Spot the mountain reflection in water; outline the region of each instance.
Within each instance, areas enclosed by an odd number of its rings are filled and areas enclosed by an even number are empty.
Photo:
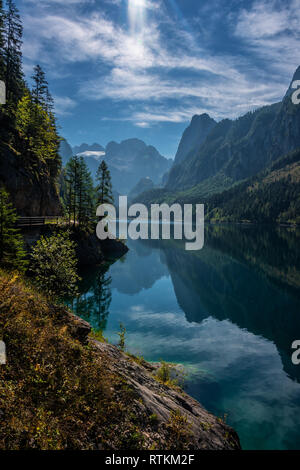
[[[122,259],[111,265],[83,273],[79,297],[73,300],[73,310],[92,324],[95,329],[104,329],[104,336],[116,344],[120,321],[127,327],[126,345],[129,351],[142,355],[149,360],[163,360],[183,363],[187,369],[186,390],[216,415],[228,414],[227,420],[239,433],[243,448],[260,449],[300,449],[300,425],[298,417],[300,412],[300,367],[291,363],[291,343],[300,337],[300,235],[295,229],[246,226],[206,226],[205,245],[201,251],[186,252],[182,241],[128,241],[129,251]]]

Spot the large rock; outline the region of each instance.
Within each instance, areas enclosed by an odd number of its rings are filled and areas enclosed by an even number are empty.
[[[155,366],[145,362],[141,365],[132,360],[115,346],[93,340],[94,345],[101,355],[107,356],[111,371],[119,375],[133,388],[136,393],[135,408],[137,416],[143,412],[156,417],[157,421],[157,429],[156,431],[160,438],[161,445],[160,449],[164,449],[168,438],[170,419],[172,412],[187,419],[186,430],[188,433],[188,448],[191,450],[203,449],[210,450],[235,450],[240,449],[240,444],[238,435],[232,428],[206,410],[195,400],[184,392],[166,386],[156,380],[153,376],[156,370]]]

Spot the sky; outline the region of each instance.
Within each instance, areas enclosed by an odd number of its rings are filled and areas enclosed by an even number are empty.
[[[166,157],[174,158],[181,135],[194,114],[208,113],[213,119],[235,118],[250,110],[281,100],[300,61],[300,0],[74,0],[15,0],[23,20],[24,31],[23,44],[24,71],[29,84],[33,66],[38,63],[44,68],[55,103],[61,134],[73,145],[96,142],[104,146],[110,141],[117,141],[137,137],[154,146]]]

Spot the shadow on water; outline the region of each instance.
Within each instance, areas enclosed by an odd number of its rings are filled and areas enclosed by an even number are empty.
[[[166,241],[139,240],[127,242],[130,250],[124,258],[109,266],[83,273],[79,299],[73,301],[75,312],[92,323],[94,328],[105,329],[110,340],[114,340],[120,319],[127,328],[128,347],[152,360],[166,360],[185,363],[191,369],[191,376],[187,381],[187,390],[215,414],[229,413],[229,421],[239,432],[244,448],[260,449],[273,448],[300,448],[299,438],[300,426],[297,420],[300,410],[300,366],[293,366],[291,344],[296,339],[300,339],[300,233],[295,229],[248,226],[206,226],[205,247],[199,251],[186,251],[184,242],[172,240]]]
[[[284,369],[292,379],[300,380],[300,367],[293,365],[291,361],[291,344],[300,334],[300,266],[299,233],[293,230],[289,232],[285,229],[274,229],[259,227],[212,226],[207,228],[205,249],[198,252],[187,252],[179,242],[174,249],[175,242],[170,246],[161,245],[172,280],[177,299],[189,322],[201,322],[210,315],[221,321],[227,319],[241,328],[272,341],[276,346],[280,354]]]

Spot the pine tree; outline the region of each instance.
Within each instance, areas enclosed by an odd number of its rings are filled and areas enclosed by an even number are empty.
[[[0,0],[0,80],[4,80],[5,79],[4,66],[4,19],[3,2],[4,1]]]
[[[78,221],[79,225],[85,225],[87,226],[91,223],[95,216],[95,196],[92,178],[83,157],[79,157],[79,167],[77,188],[78,204]]]
[[[55,122],[54,113],[54,100],[48,88],[47,87],[46,94],[46,111],[49,115],[53,117],[53,118]]]
[[[19,13],[13,0],[7,0],[7,9],[4,13],[4,61],[5,79],[7,94],[7,98],[8,104],[16,105],[16,104],[23,94],[24,88],[24,84],[22,66],[22,52],[21,52],[23,28]]]
[[[107,165],[104,160],[103,160],[99,166],[96,175],[96,179],[98,183],[97,190],[97,201],[99,205],[106,203],[113,204],[114,200],[112,192],[111,176],[109,171]]]
[[[46,79],[45,73],[39,64],[34,67],[34,73],[32,77],[34,84],[32,90],[32,95],[33,101],[36,105],[40,105],[43,109],[47,110],[48,104],[48,99],[49,99],[48,95],[50,95],[48,88],[48,83]]]
[[[15,210],[9,200],[9,196],[5,189],[1,186],[0,191],[0,262],[5,268],[14,269],[23,272],[27,266],[26,255],[23,245],[23,239],[19,232],[15,227],[15,224],[18,218]]]
[[[65,192],[65,205],[70,225],[72,220],[74,228],[77,222],[79,226],[85,226],[88,228],[93,221],[95,216],[95,197],[92,178],[84,160],[83,157],[73,156],[69,161],[66,167]]]
[[[16,128],[27,144],[27,150],[33,160],[47,161],[50,172],[52,177],[56,177],[61,164],[58,153],[59,143],[59,137],[57,133],[56,125],[54,116],[51,113],[50,115],[39,105],[33,103],[29,91],[25,91],[24,95],[19,101],[16,109],[15,126]]]

